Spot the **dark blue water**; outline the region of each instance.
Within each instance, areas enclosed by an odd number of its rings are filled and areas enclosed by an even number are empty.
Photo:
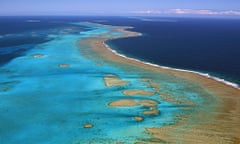
[[[48,35],[65,32],[61,30],[67,27],[72,29],[67,33],[78,33],[84,30],[84,27],[77,27],[69,23],[71,22],[90,21],[105,24],[125,26],[134,26],[131,30],[143,33],[143,36],[139,37],[113,40],[108,42],[111,46],[119,52],[131,57],[137,58],[146,61],[165,66],[198,71],[207,73],[240,84],[240,20],[234,19],[229,19],[177,18],[142,18],[138,17],[133,18],[121,17],[0,17],[0,65],[6,64],[13,59],[24,54],[27,51],[34,47],[35,44],[42,43],[51,40]],[[29,20],[39,20],[36,22],[29,22]]]
[[[117,19],[113,20],[108,24],[130,25],[134,27],[133,31],[141,32],[144,35],[140,37],[119,39],[107,42],[118,51],[126,55],[156,64],[178,68],[203,72],[240,84],[240,20],[232,19],[225,19],[181,18],[153,18],[143,19],[139,18],[137,19]]]
[[[50,35],[60,34],[65,32],[74,34],[89,29],[83,26],[77,26],[70,23],[75,22],[80,22],[84,21],[97,22],[100,20],[111,19],[110,17],[96,17],[80,16],[82,17],[76,16],[9,16],[11,17],[4,16],[0,17],[0,66],[5,64],[15,58],[23,55],[29,50],[33,48],[37,44],[43,43],[52,40],[49,36]],[[63,29],[70,29],[67,31]]]
[[[81,32],[89,28],[82,26],[77,26],[70,23],[75,22],[80,22],[84,21],[97,22],[108,19],[112,19],[112,17],[98,17],[80,16],[82,17],[76,16],[0,16],[0,66],[5,64],[17,57],[24,55],[30,49],[34,48],[34,45],[46,42],[52,40],[48,35],[60,34],[66,32],[64,29],[69,28],[67,32],[72,34]]]
[[[66,28],[69,28],[68,33],[78,33],[85,29],[83,28],[85,27],[75,26],[70,24],[70,22],[79,21],[79,19],[83,20],[87,19],[84,17],[80,18],[72,17],[22,17],[17,17],[11,16],[13,17],[0,17],[0,65],[2,65],[7,63],[13,59],[20,56],[24,55],[24,53],[33,48],[34,48],[34,45],[52,40],[49,36],[50,35],[58,34],[60,33],[67,32],[62,29]]]

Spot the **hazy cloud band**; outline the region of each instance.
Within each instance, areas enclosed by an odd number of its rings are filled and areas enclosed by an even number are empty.
[[[216,11],[204,9],[200,10],[190,9],[171,9],[167,10],[148,10],[138,11],[134,11],[131,13],[140,14],[186,14],[203,15],[240,15],[240,11],[233,10],[221,11]]]

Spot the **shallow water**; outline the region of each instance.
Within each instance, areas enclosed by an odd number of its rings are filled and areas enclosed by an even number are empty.
[[[113,27],[109,26],[98,25],[90,23],[71,23],[75,26],[83,26],[88,27],[88,30],[77,33],[61,33],[48,36],[51,40],[39,44],[31,45],[31,50],[25,52],[22,56],[15,58],[0,68],[0,95],[1,99],[0,104],[0,143],[24,143],[28,144],[37,143],[56,143],[60,144],[73,143],[109,143],[118,142],[133,143],[138,141],[142,138],[151,138],[151,135],[146,132],[145,128],[160,127],[170,125],[174,125],[179,119],[178,115],[192,115],[213,109],[217,103],[216,97],[196,83],[176,78],[173,75],[142,70],[136,71],[136,68],[122,68],[114,65],[114,63],[106,63],[106,61],[101,61],[101,66],[97,66],[98,62],[90,59],[80,51],[88,48],[81,44],[81,39],[96,37],[111,37],[123,34],[115,31]],[[120,99],[132,99],[138,101],[143,100],[153,100],[160,103],[155,107],[161,112],[159,114],[149,115],[142,114],[143,111],[150,110],[152,108],[141,105],[130,107],[111,107],[107,104]],[[128,85],[121,87],[116,86],[112,87],[107,87],[104,83],[104,77],[108,74],[113,74],[124,80],[129,81]],[[128,96],[123,94],[123,90],[138,89],[155,92],[153,96]],[[155,82],[160,87],[161,93],[148,84]],[[135,121],[134,116],[140,116],[144,118],[144,121]],[[91,124],[93,128],[84,128],[84,124]],[[149,78],[151,82],[141,81],[141,78]],[[195,123],[194,116],[191,123]],[[80,45],[77,44],[80,39]]]

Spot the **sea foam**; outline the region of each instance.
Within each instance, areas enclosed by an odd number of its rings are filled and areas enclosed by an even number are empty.
[[[148,62],[143,61],[133,58],[131,58],[119,53],[115,50],[111,49],[105,42],[103,42],[104,46],[109,50],[114,53],[114,54],[124,58],[127,59],[141,63],[149,65],[160,68],[166,69],[179,71],[191,73],[197,74],[205,77],[208,78],[212,79],[225,84],[226,85],[228,85],[240,90],[240,88],[238,84],[232,82],[226,81],[228,80],[223,79],[213,76],[211,76],[211,75],[207,73],[203,73],[195,71],[181,69],[175,68],[164,66],[162,66]]]

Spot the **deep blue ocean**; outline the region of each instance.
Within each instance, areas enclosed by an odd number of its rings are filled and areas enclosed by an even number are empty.
[[[90,21],[105,24],[135,27],[131,31],[136,31],[142,33],[144,36],[112,40],[107,42],[112,48],[125,55],[145,61],[164,66],[197,71],[207,73],[211,75],[219,77],[235,83],[240,84],[240,19],[229,19],[191,18],[166,18],[152,17],[148,18],[138,17],[0,17],[0,65],[4,65],[13,59],[24,54],[24,53],[32,48],[31,44],[42,43],[51,40],[44,32],[44,30],[52,29],[52,34],[61,32],[61,28],[68,26],[70,22]],[[71,33],[84,31],[85,27],[72,26]]]
[[[164,66],[196,71],[206,73],[235,83],[240,84],[240,19],[229,19],[191,18],[154,18],[149,18],[115,19],[105,24],[122,25],[129,25],[134,27],[132,31],[142,32],[143,36],[139,37],[119,39],[113,40],[108,42],[112,47],[122,54],[145,61]]]

